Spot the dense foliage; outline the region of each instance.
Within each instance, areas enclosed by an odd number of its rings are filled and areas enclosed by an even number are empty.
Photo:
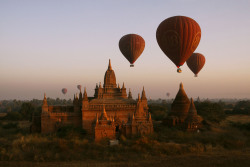
[[[236,104],[233,108],[232,110],[226,110],[226,113],[229,114],[243,114],[250,115],[250,101],[248,100],[243,100],[245,101],[240,101],[236,103]]]
[[[172,106],[168,103],[153,103],[148,105],[149,109],[150,114],[151,113],[153,121],[154,120],[159,121],[164,119],[167,115],[170,110],[170,106]]]
[[[226,116],[223,108],[223,104],[219,102],[217,103],[212,102],[208,101],[203,101],[205,102],[195,102],[195,106],[197,110],[197,114],[198,114],[203,117],[204,120],[207,121],[215,122],[219,122],[224,119],[225,119]]]
[[[3,113],[7,113],[7,115],[3,118],[1,118],[1,119],[17,121],[18,120],[27,120],[31,121],[32,117],[33,114],[37,115],[41,112],[42,100],[41,100],[34,99],[30,101],[12,100],[6,100],[0,101],[0,112]],[[57,105],[72,104],[72,99],[68,100],[56,98],[57,99],[47,98],[47,101],[49,105]]]

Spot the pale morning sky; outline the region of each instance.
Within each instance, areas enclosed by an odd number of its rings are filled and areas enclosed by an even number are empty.
[[[184,88],[189,97],[214,98],[250,98],[250,56],[249,52],[250,46],[250,0],[244,0],[136,0],[92,0],[86,1],[80,0],[0,0],[0,100],[7,99],[42,99],[45,91],[48,97],[72,98],[74,93],[78,92],[76,85],[80,84],[87,87],[88,96],[93,96],[96,83],[103,82],[104,74],[107,68],[109,58],[119,83],[125,82],[125,86],[131,89],[134,99],[145,86],[147,98],[166,98],[166,93],[170,92],[171,99],[176,95],[180,81],[184,83]],[[185,64],[183,65],[181,74],[176,73],[176,67],[160,49],[156,40],[156,30],[158,26],[164,19],[177,15],[182,15],[190,17],[197,21],[201,28],[202,34],[200,43],[195,52],[201,52],[206,58],[206,64],[199,74],[197,79]],[[146,43],[144,52],[136,62],[134,68],[129,68],[129,63],[120,52],[118,45],[119,40],[124,34],[135,33],[143,37]],[[69,90],[64,97],[61,91],[64,86]]]

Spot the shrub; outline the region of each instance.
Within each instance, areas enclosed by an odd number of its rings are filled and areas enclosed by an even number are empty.
[[[17,123],[15,123],[9,122],[11,123],[4,124],[2,127],[5,129],[17,128]]]
[[[22,119],[22,115],[20,113],[16,112],[11,112],[7,113],[7,115],[3,118],[6,120],[8,120],[17,121]]]
[[[86,134],[86,130],[85,130],[80,127],[66,126],[62,126],[64,127],[60,127],[57,131],[56,134],[58,137],[65,138],[75,138],[73,137],[83,138]]]
[[[168,105],[166,104],[151,104],[147,107],[149,107],[149,112],[150,112],[152,116],[152,120],[153,119],[157,121],[161,120],[165,117],[166,117],[168,109]]]

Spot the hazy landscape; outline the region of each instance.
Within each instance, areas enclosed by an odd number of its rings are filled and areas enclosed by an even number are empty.
[[[22,167],[36,166],[43,167],[81,167],[146,166],[192,167],[229,166],[250,167],[250,63],[249,48],[250,26],[250,1],[220,0],[203,1],[199,0],[128,0],[124,1],[108,0],[103,1],[73,0],[0,0],[0,166],[7,167],[17,166]]]
[[[95,143],[83,130],[70,127],[66,127],[55,133],[45,135],[38,133],[30,134],[31,117],[32,113],[39,114],[42,101],[33,99],[32,101],[19,101],[15,100],[1,101],[0,105],[1,113],[6,113],[7,115],[1,117],[0,132],[0,149],[1,166],[13,166],[18,164],[22,166],[31,166],[35,165],[46,166],[69,166],[150,166],[153,164],[161,166],[163,162],[168,166],[219,166],[223,165],[232,166],[249,166],[250,146],[250,101],[237,101],[232,103],[203,101],[201,102],[195,102],[197,108],[197,112],[204,118],[203,122],[204,126],[199,133],[195,132],[191,133],[174,128],[169,128],[161,122],[169,112],[170,107],[170,103],[165,101],[161,102],[153,101],[149,104],[149,109],[154,120],[154,125],[155,133],[148,136],[128,138],[121,136],[119,145],[115,146],[110,146],[108,141],[104,140],[99,143]],[[65,102],[59,99],[48,99],[49,104],[60,104]]]

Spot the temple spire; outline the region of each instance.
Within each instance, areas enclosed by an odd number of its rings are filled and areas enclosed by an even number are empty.
[[[112,70],[111,62],[110,58],[109,61],[108,70]]]
[[[181,81],[180,85],[180,89],[183,89],[183,83]]]
[[[104,79],[104,88],[117,88],[116,81],[116,79],[114,71],[112,69],[111,65],[111,61],[109,58],[109,63],[108,68],[105,74]]]
[[[144,88],[144,85],[143,87],[141,99],[143,100],[147,100]]]
[[[44,93],[43,105],[48,105],[47,102],[46,93]]]
[[[122,89],[126,88],[125,87],[124,83],[123,81]]]
[[[83,100],[86,100],[84,101],[88,100],[86,89],[86,87],[84,87],[84,89]]]
[[[132,99],[132,94],[130,88],[129,89],[128,99]]]
[[[102,112],[100,120],[108,120],[107,114],[105,109],[105,105],[103,105],[103,112]]]
[[[197,115],[197,111],[194,104],[193,99],[192,97],[191,100],[189,109],[189,113],[192,115]]]
[[[138,93],[138,101],[142,100],[140,98],[140,93]]]

